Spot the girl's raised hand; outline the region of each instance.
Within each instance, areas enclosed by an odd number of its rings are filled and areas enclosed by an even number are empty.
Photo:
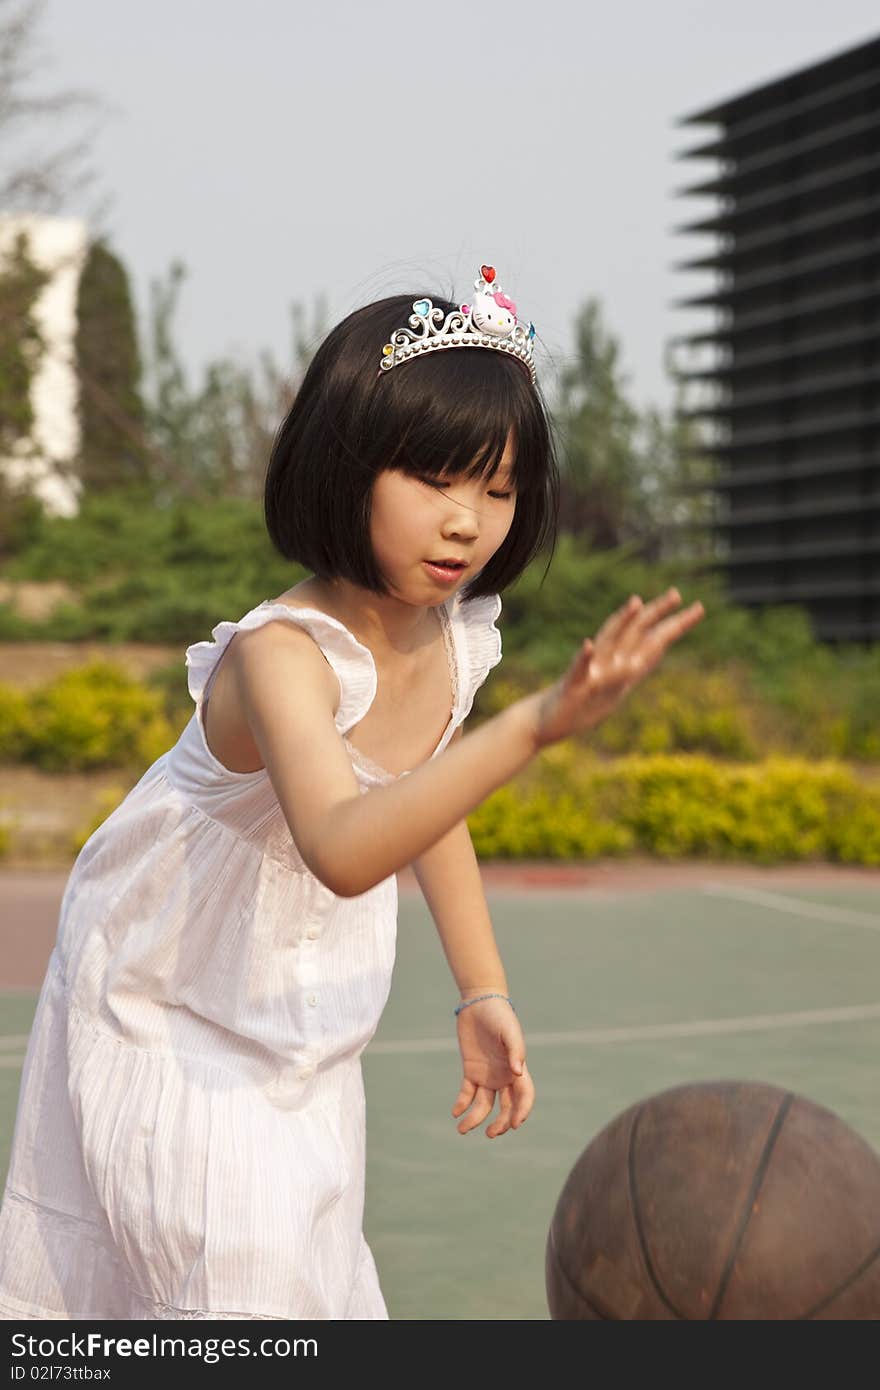
[[[669,646],[693,627],[704,615],[703,605],[697,601],[677,615],[672,612],[682,601],[674,587],[646,605],[636,595],[607,619],[593,640],[587,639],[577,651],[566,673],[554,684],[530,699],[536,699],[536,739],[539,748],[594,727],[609,715],[635,685],[645,678],[661,660]]]

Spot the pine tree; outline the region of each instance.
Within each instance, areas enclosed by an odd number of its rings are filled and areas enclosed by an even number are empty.
[[[149,465],[137,441],[144,424],[144,410],[139,391],[140,367],[134,315],[127,274],[120,260],[100,241],[91,246],[79,281],[75,353],[79,386],[79,411],[81,430],[79,472],[85,493],[102,492],[146,480]]]
[[[561,370],[559,400],[554,413],[562,444],[560,507],[560,530],[583,537],[593,549],[612,549],[636,537],[640,468],[637,443],[640,415],[627,397],[625,380],[619,366],[620,346],[603,325],[598,300],[589,299],[575,321],[575,355]]]
[[[675,401],[670,413],[650,406],[640,411],[630,398],[627,381],[620,367],[620,344],[603,325],[599,302],[590,298],[575,320],[575,352],[561,370],[558,402],[554,412],[562,446],[560,530],[583,539],[589,550],[611,550],[625,545],[649,564],[671,558],[699,562],[712,556],[712,525],[711,468],[698,426],[686,413],[686,382],[668,351],[664,363],[674,385]]]
[[[27,236],[23,231],[18,236],[0,271],[0,456],[18,452],[30,437],[34,422],[31,394],[31,384],[45,346],[34,312],[37,300],[49,277],[31,260]]]

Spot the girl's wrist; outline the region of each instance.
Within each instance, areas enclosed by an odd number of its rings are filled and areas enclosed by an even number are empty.
[[[479,996],[490,994],[500,994],[506,997],[509,991],[506,981],[501,981],[463,988],[459,992],[461,1003]]]
[[[501,715],[507,715],[516,726],[518,737],[523,741],[529,760],[541,752],[546,744],[546,740],[542,738],[543,706],[546,690],[543,689],[521,697],[503,710]]]
[[[506,992],[498,992],[494,991],[474,996],[469,999],[463,1000],[454,1011],[456,1018],[461,1012],[469,1007],[478,1005],[485,1000],[487,1001],[502,1000],[508,1004],[515,1013],[513,1002]]]

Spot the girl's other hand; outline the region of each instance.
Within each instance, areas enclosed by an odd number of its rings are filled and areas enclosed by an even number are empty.
[[[458,1037],[463,1066],[462,1084],[452,1112],[453,1117],[464,1116],[457,1127],[462,1136],[481,1125],[491,1112],[497,1096],[499,1103],[499,1114],[486,1130],[487,1137],[494,1138],[521,1125],[532,1109],[536,1092],[525,1062],[525,1042],[516,1014],[505,999],[492,998],[473,1004],[458,1015]]]
[[[587,639],[577,651],[566,673],[550,687],[527,699],[535,702],[534,724],[537,749],[594,727],[610,714],[629,692],[655,668],[671,644],[678,640],[704,616],[703,604],[696,602],[679,614],[671,614],[682,600],[674,587],[645,605],[637,594],[605,621],[593,640]]]

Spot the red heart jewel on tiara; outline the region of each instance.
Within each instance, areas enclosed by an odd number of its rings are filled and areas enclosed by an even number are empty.
[[[496,274],[495,268],[491,266],[481,265],[480,269],[482,278],[488,283],[490,284],[495,280]]]

